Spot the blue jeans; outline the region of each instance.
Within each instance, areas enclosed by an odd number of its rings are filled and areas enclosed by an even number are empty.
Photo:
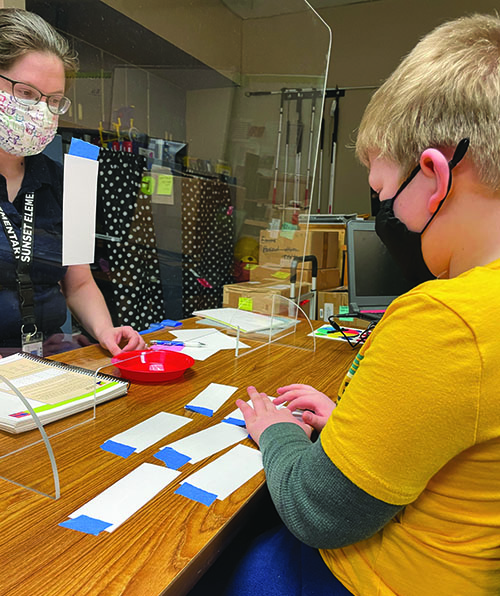
[[[257,538],[251,545],[231,575],[225,588],[220,592],[220,596],[353,596],[334,576],[323,561],[318,551],[302,543],[291,534],[285,527],[281,526],[265,533]]]

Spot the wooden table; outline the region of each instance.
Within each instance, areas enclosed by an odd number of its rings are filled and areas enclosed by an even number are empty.
[[[225,350],[204,361],[197,361],[181,380],[164,385],[146,385],[132,384],[126,396],[98,406],[96,419],[51,439],[61,481],[61,499],[53,500],[0,479],[0,560],[2,564],[0,595],[21,596],[150,595],[187,593],[210,565],[252,512],[264,482],[264,472],[260,473],[225,500],[214,502],[209,508],[174,493],[175,483],[162,491],[114,532],[92,536],[57,526],[74,511],[144,462],[163,465],[153,456],[161,446],[216,423],[234,409],[234,399],[247,397],[245,387],[250,384],[274,396],[277,387],[291,382],[308,383],[333,396],[355,354],[345,343],[319,339],[315,353],[272,343],[236,360],[233,350]],[[124,459],[101,450],[99,446],[109,438],[161,411],[192,417],[193,422],[143,452]],[[237,386],[240,390],[211,418],[185,410],[184,405],[211,382]],[[69,362],[95,370],[110,359],[99,347],[93,346],[55,357],[61,361]],[[220,453],[207,460],[181,468],[181,479],[217,457]],[[169,338],[168,332],[157,332],[149,337]]]

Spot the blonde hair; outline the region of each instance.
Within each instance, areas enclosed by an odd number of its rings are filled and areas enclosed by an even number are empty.
[[[29,52],[35,51],[51,53],[60,58],[63,64],[66,76],[70,77],[75,75],[78,69],[78,60],[76,54],[70,47],[66,39],[59,34],[53,27],[37,14],[20,9],[0,9],[0,70],[9,70],[17,60]]]
[[[422,152],[429,147],[455,147],[464,136],[470,138],[470,148],[467,157],[473,165],[481,182],[492,189],[500,189],[500,20],[498,16],[476,14],[445,23],[424,37],[373,96],[362,118],[356,144],[356,153],[363,164],[368,165],[370,155],[375,153],[400,165],[407,175],[417,163]]]

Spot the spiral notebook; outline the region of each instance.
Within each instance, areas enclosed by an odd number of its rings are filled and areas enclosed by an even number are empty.
[[[100,373],[95,376],[95,371],[25,353],[17,353],[0,360],[0,374],[13,384],[24,396],[44,425],[92,407],[94,402],[94,382],[96,376],[96,404],[127,394],[129,384],[127,380]],[[0,430],[15,434],[36,428],[36,424],[32,416],[15,392],[0,377]]]

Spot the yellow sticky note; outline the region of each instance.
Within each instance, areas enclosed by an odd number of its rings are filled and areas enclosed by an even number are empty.
[[[173,185],[173,175],[167,175],[163,174],[158,176],[157,195],[172,195]]]
[[[290,275],[290,273],[288,272],[283,271],[279,271],[272,274],[272,278],[273,277],[280,279],[287,279]]]
[[[251,298],[245,297],[240,297],[238,301],[238,309],[250,311],[254,310],[253,309],[253,301]]]

